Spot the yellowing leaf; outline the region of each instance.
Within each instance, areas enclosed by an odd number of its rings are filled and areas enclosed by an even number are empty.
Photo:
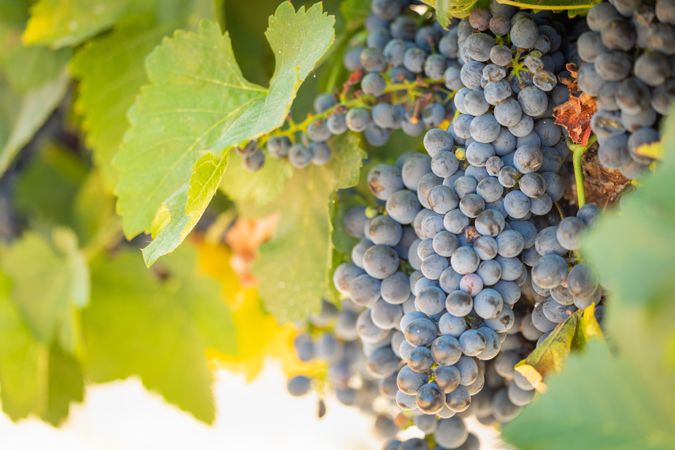
[[[302,362],[298,359],[293,346],[293,340],[297,333],[297,328],[291,324],[280,325],[274,317],[263,310],[257,290],[251,287],[246,288],[242,286],[230,263],[232,253],[224,246],[211,243],[198,243],[197,247],[199,254],[199,271],[221,282],[222,298],[230,307],[236,332],[238,351],[234,354],[211,353],[212,357],[224,368],[244,375],[248,381],[253,380],[262,369],[267,358],[278,359],[288,374],[315,373],[322,364]]]
[[[544,341],[531,353],[514,367],[520,372],[539,390],[546,390],[542,380],[553,373],[560,372],[566,359],[573,350],[579,350],[584,348],[590,339],[602,336],[602,332],[595,316],[595,305],[593,304],[583,310],[577,311],[562,323],[558,325]]]
[[[424,3],[436,9],[437,21],[446,29],[449,25],[451,17],[462,18],[469,15],[477,0],[423,0]]]
[[[546,384],[544,382],[542,374],[534,367],[528,364],[522,362],[513,368],[517,371],[523,375],[538,392],[545,392],[547,388]]]
[[[653,142],[655,143],[645,144],[640,146],[636,149],[636,153],[643,156],[658,160],[662,159],[663,155],[663,145],[659,142]]]
[[[153,241],[142,250],[146,264],[151,265],[161,256],[174,249],[178,244],[184,240],[200,218],[218,188],[222,176],[227,166],[228,160],[224,158],[219,158],[210,153],[205,154],[195,163],[187,192],[183,190],[177,192],[161,205],[153,222],[151,230]]]
[[[576,333],[573,344],[573,347],[579,349],[583,349],[590,339],[603,337],[603,333],[597,320],[595,314],[595,305],[594,303],[584,309],[580,317],[577,327]]]
[[[32,6],[30,18],[23,36],[24,42],[28,44],[43,44],[58,48],[66,46],[75,46],[87,38],[111,26],[120,17],[127,7],[128,0],[39,0]]]
[[[499,0],[498,2],[502,4],[514,6],[523,9],[525,9],[559,11],[573,11],[577,14],[591,8],[594,4],[599,3],[599,0]]]
[[[579,320],[580,313],[575,313],[562,323],[558,325],[544,341],[523,361],[519,364],[526,364],[533,367],[544,377],[551,373],[560,372],[565,359],[571,350],[577,327]]]

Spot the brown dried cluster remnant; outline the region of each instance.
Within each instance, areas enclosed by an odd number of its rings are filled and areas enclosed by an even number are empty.
[[[564,79],[560,81],[567,86],[570,92],[568,100],[554,109],[554,115],[555,123],[564,127],[571,141],[576,144],[587,145],[592,132],[591,127],[591,120],[597,108],[595,99],[586,93],[577,94],[577,72],[574,64],[568,64],[566,67],[570,74],[570,78]]]
[[[353,86],[358,85],[360,82],[363,75],[363,71],[359,69],[351,73],[348,78],[343,85],[341,91],[341,97],[346,97]]]
[[[249,219],[239,218],[228,231],[225,237],[225,241],[232,251],[231,266],[238,275],[243,285],[250,286],[255,284],[255,279],[251,272],[251,266],[257,254],[257,250],[259,246],[270,238],[275,230],[278,219],[277,214],[257,219]]]
[[[618,199],[625,188],[630,185],[630,180],[626,178],[618,171],[605,169],[600,163],[597,156],[597,144],[594,144],[589,151],[584,154],[582,163],[584,183],[584,189],[587,203],[594,203],[603,208],[613,203]],[[577,200],[576,185],[571,179],[567,184],[568,189],[564,197],[572,204],[576,204]]]

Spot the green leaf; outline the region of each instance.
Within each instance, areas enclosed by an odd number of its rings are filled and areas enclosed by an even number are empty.
[[[671,114],[664,128],[666,132],[662,140],[664,148],[664,159],[654,174],[645,178],[636,191],[628,194],[622,200],[620,209],[606,213],[586,236],[583,250],[593,268],[605,286],[618,296],[623,301],[641,303],[653,301],[656,294],[671,286],[675,276],[672,250],[675,246],[675,198],[672,194],[675,190],[675,114]]]
[[[36,340],[47,346],[57,336],[67,351],[76,352],[79,346],[77,324],[73,322],[73,310],[84,305],[87,301],[88,274],[77,250],[74,236],[64,229],[55,235],[55,242],[61,249],[56,249],[45,239],[35,232],[27,232],[3,251],[0,260],[0,269],[12,282],[11,296]]]
[[[121,239],[121,228],[114,210],[114,200],[111,193],[105,189],[100,173],[95,171],[87,173],[86,165],[70,151],[51,142],[47,141],[25,169],[16,184],[15,201],[17,209],[26,219],[33,229],[42,229],[57,226],[67,226],[75,231],[81,244],[89,251],[99,250],[113,242]]]
[[[104,246],[117,237],[121,240],[121,227],[114,209],[114,199],[105,187],[102,175],[96,171],[92,171],[81,184],[77,193],[72,202],[72,217],[73,226],[83,246],[100,245]]]
[[[0,383],[3,409],[12,419],[17,420],[25,417],[40,407],[41,402],[41,396],[46,390],[44,383],[40,383],[39,376],[39,362],[46,366],[46,347],[37,343],[34,339],[28,326],[24,323],[18,310],[10,298],[11,292],[11,281],[0,272]]]
[[[267,158],[263,167],[255,173],[243,169],[243,157],[237,152],[230,152],[229,157],[229,164],[222,179],[221,187],[222,191],[238,205],[241,209],[250,210],[252,205],[259,206],[268,205],[279,197],[293,173],[293,168],[287,161],[269,157]]]
[[[212,0],[163,0],[159,5],[159,14],[150,13],[138,14],[131,20],[127,20],[117,26],[112,32],[90,41],[78,50],[71,66],[72,74],[80,80],[77,102],[77,107],[83,114],[83,126],[88,146],[92,148],[95,163],[103,173],[106,186],[111,190],[115,183],[115,173],[112,166],[112,160],[120,145],[124,134],[128,127],[127,112],[132,105],[142,86],[147,80],[144,63],[147,56],[161,41],[162,37],[166,36],[176,28],[184,27],[192,24],[195,20],[195,16],[213,17]]]
[[[544,341],[542,344],[537,346],[520,364],[526,364],[534,368],[543,376],[558,372],[562,369],[562,365],[572,349],[572,344],[574,339],[581,314],[578,311],[556,327]]]
[[[234,332],[230,312],[219,296],[219,286],[215,281],[196,276],[196,253],[189,247],[184,247],[166,260],[162,272],[165,279],[161,279],[145,268],[139,254],[129,249],[122,250],[114,258],[95,260],[92,264],[92,304],[83,312],[83,325],[87,352],[86,367],[88,375],[98,383],[138,375],[146,387],[161,394],[166,400],[189,412],[199,419],[208,422],[213,421],[215,415],[211,386],[213,379],[208,367],[206,357],[207,348],[230,354],[235,351]]]
[[[451,0],[436,0],[436,12],[437,20],[442,27],[446,29],[450,26],[450,6]]]
[[[97,167],[101,170],[108,187],[114,186],[115,176],[112,166],[112,160],[120,145],[124,134],[128,127],[127,112],[132,105],[141,87],[147,80],[144,65],[145,58],[151,51],[172,28],[168,26],[158,26],[152,21],[146,24],[136,24],[118,28],[111,33],[89,42],[77,53],[71,65],[72,74],[80,80],[77,102],[77,107],[83,114],[83,126],[87,143],[93,149],[93,157]]]
[[[322,297],[329,293],[329,273],[332,257],[330,200],[335,190],[352,186],[358,182],[359,172],[365,153],[360,147],[358,137],[347,135],[339,137],[332,147],[333,157],[330,163],[322,168],[314,166],[303,170],[295,171],[282,196],[286,201],[280,205],[282,214],[272,239],[260,247],[258,256],[253,267],[253,272],[258,280],[260,293],[268,309],[282,321],[304,319],[309,314],[318,310]]]
[[[454,17],[458,18],[462,18],[469,15],[477,0],[421,0],[426,4],[436,9],[436,15],[437,21],[444,27],[448,26],[443,24],[445,23],[449,24],[450,20],[449,19]]]
[[[23,172],[16,185],[16,206],[30,220],[32,225],[45,224],[70,226],[73,222],[72,211],[72,204],[80,185],[86,177],[87,166],[70,151],[50,142],[45,142],[37,156]]]
[[[5,72],[11,87],[17,93],[24,94],[53,80],[59,78],[63,71],[72,54],[71,49],[63,49],[54,51],[44,47],[31,47],[19,46],[10,53],[5,64]]]
[[[675,378],[672,371],[654,363],[650,358],[632,359],[628,360],[611,355],[604,341],[591,341],[583,353],[570,355],[563,373],[551,376],[546,394],[538,396],[512,423],[506,425],[503,430],[504,438],[522,450],[567,450],[572,448],[626,450],[638,448],[648,450],[665,450],[675,448],[675,436],[672,426],[675,420],[675,406],[670,399],[670,394],[675,388]]]
[[[70,55],[70,50],[52,51],[42,47],[26,47],[21,44],[20,35],[27,16],[28,2],[4,2],[14,4],[8,8],[4,5],[0,15],[0,103],[0,177],[4,173],[23,146],[27,144],[57,106],[67,90],[68,78],[65,67]]]
[[[340,3],[340,11],[346,23],[346,29],[351,30],[360,27],[371,13],[371,0],[345,0]]]
[[[3,411],[14,421],[35,414],[55,425],[61,422],[68,414],[70,403],[83,400],[83,380],[79,363],[56,344],[50,346],[37,341],[26,324],[22,319],[21,314],[11,299],[11,280],[0,273],[0,388]]]
[[[54,425],[58,425],[68,416],[71,402],[82,402],[84,397],[84,383],[82,369],[80,362],[68,353],[63,351],[59,345],[52,345],[49,354],[48,400],[46,413],[42,416],[44,420]]]
[[[190,230],[154,218],[158,213],[164,217],[166,210],[178,211],[181,206],[176,204],[182,191],[188,191],[195,163],[207,152],[224,159],[224,150],[277,128],[283,123],[297,89],[333,40],[333,18],[323,13],[320,4],[297,11],[286,1],[277,8],[266,34],[276,58],[276,66],[269,89],[247,82],[236,63],[228,34],[222,35],[216,23],[203,21],[198,32],[179,31],[154,51],[146,61],[150,84],[144,86],[130,114],[131,127],[115,160],[119,177],[116,189],[118,197],[117,211],[122,215],[125,234],[130,237],[153,229],[153,224],[162,223],[171,228],[160,248],[152,253],[158,256],[172,251]],[[180,214],[171,216],[171,222],[184,222]],[[195,205],[184,204],[183,211],[196,211]],[[306,36],[312,36],[310,46]]]
[[[602,0],[498,0],[498,3],[514,6],[523,9],[541,10],[562,11],[575,11],[574,15],[578,15],[581,12],[578,10],[588,10],[594,5],[600,2]]]
[[[40,128],[62,99],[67,89],[69,77],[63,70],[58,77],[20,96],[11,91],[8,85],[0,79],[0,122],[0,140],[2,147],[0,151],[0,176],[5,172],[14,158],[24,145],[28,143],[36,131]]]
[[[197,162],[194,167],[187,191],[182,190],[173,195],[168,201],[164,203],[155,218],[152,231],[153,241],[146,247],[142,251],[146,264],[151,265],[160,257],[173,249],[186,238],[190,231],[197,223],[218,188],[228,162],[228,158],[219,158],[210,153],[206,153]]]
[[[39,0],[31,7],[30,18],[23,36],[24,43],[49,45],[55,48],[75,45],[113,25],[124,12],[127,7],[128,0]]]
[[[546,394],[537,398],[515,421],[504,428],[504,437],[521,449],[545,450],[577,448],[612,449],[663,449],[672,448],[674,443],[671,424],[673,419],[672,406],[662,400],[665,392],[672,392],[673,382],[658,373],[649,365],[631,363],[611,355],[606,345],[600,341],[593,341],[584,353],[571,355],[564,372],[550,378],[549,389]],[[656,380],[648,376],[656,374]]]

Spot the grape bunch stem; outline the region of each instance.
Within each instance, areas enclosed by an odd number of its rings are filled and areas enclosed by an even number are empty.
[[[310,124],[318,120],[324,120],[340,109],[346,109],[371,106],[378,98],[382,96],[404,92],[408,95],[401,98],[405,100],[414,99],[431,92],[447,91],[447,100],[451,99],[455,93],[447,90],[443,88],[443,81],[424,78],[417,78],[416,80],[397,83],[392,83],[388,82],[386,88],[381,96],[368,95],[363,95],[342,101],[320,113],[307,115],[305,119],[300,122],[294,122],[289,117],[286,128],[276,130],[262,138],[260,144],[262,147],[272,137],[289,137],[292,141],[296,134],[301,132],[305,132]]]
[[[575,144],[568,140],[567,144],[573,155],[573,166],[574,172],[578,206],[581,208],[586,204],[584,184],[583,176],[582,157],[590,147],[592,145],[596,142],[596,136],[592,135],[585,146],[581,144]]]

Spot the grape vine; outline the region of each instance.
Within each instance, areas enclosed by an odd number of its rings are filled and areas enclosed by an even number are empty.
[[[348,0],[300,5],[290,1],[228,2],[221,0],[167,0],[131,1],[37,0],[0,4],[0,309],[0,403],[12,421],[34,416],[58,426],[68,417],[71,404],[86,401],[87,386],[132,377],[202,422],[216,421],[212,387],[216,367],[254,378],[271,358],[283,366],[289,396],[317,396],[320,419],[334,399],[371,417],[383,450],[475,450],[489,446],[479,434],[490,427],[519,449],[618,448],[630,442],[657,450],[675,448],[672,412],[663,393],[674,391],[672,366],[673,306],[674,153],[675,43],[675,0],[428,0]]]

